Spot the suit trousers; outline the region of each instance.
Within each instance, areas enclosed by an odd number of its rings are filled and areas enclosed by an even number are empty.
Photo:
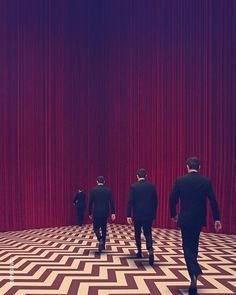
[[[135,220],[134,222],[135,236],[136,244],[138,251],[141,251],[141,233],[143,227],[143,231],[146,241],[146,247],[148,251],[152,251],[153,250],[152,239],[152,220]]]
[[[98,241],[100,241],[102,239],[104,246],[106,242],[107,225],[107,217],[94,217],[93,221],[93,225],[94,231]]]
[[[192,281],[195,275],[197,278],[197,276],[202,273],[201,269],[197,261],[199,242],[200,235],[201,229],[201,227],[196,226],[194,227],[181,227],[182,239],[182,244],[184,255],[185,260],[188,272],[191,279]]]
[[[77,208],[77,217],[78,223],[81,227],[83,225],[84,221],[84,213],[85,209],[83,208]]]

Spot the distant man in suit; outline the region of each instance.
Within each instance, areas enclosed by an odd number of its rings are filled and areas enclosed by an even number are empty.
[[[79,188],[77,193],[76,194],[74,198],[73,204],[76,206],[77,214],[78,223],[81,227],[83,225],[84,221],[84,214],[86,206],[86,196],[84,192],[83,192],[81,188]]]
[[[98,251],[101,253],[105,248],[107,228],[107,220],[111,212],[111,218],[113,222],[116,218],[115,214],[115,210],[114,201],[111,190],[105,184],[105,180],[103,176],[97,176],[97,186],[92,189],[90,194],[89,209],[89,218],[93,220],[93,226],[97,239],[99,243]]]
[[[186,162],[188,174],[177,179],[170,197],[170,210],[171,218],[176,222],[178,222],[182,235],[182,244],[186,263],[191,282],[189,289],[189,294],[196,294],[197,290],[197,278],[202,272],[200,267],[197,261],[199,240],[200,234],[202,227],[206,226],[207,198],[209,199],[215,223],[215,229],[217,233],[222,228],[220,220],[220,215],[214,193],[212,187],[211,181],[207,178],[199,174],[200,163],[197,157],[191,157]],[[178,217],[176,211],[176,206],[179,200],[180,198],[180,212]]]
[[[141,239],[141,229],[143,228],[144,235],[146,240],[146,247],[149,253],[149,264],[153,266],[154,260],[153,248],[152,237],[152,223],[156,216],[156,211],[158,202],[157,198],[157,194],[155,186],[151,183],[146,181],[146,177],[147,175],[145,169],[142,168],[137,170],[137,180],[139,181],[131,185],[130,190],[130,194],[128,202],[127,215],[127,223],[130,225],[134,223],[135,236],[136,244],[138,252],[136,253],[137,258],[142,258]]]

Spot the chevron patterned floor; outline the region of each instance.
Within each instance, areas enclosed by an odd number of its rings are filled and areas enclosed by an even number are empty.
[[[82,227],[72,226],[65,227],[0,233],[0,294],[12,295],[53,294],[60,295],[64,294],[75,295],[106,295],[111,294],[115,295],[142,294],[177,294],[182,295],[186,294],[189,281],[183,258],[181,246],[180,232],[176,230],[158,229],[153,230],[155,257],[155,266],[149,266],[147,256],[141,259],[136,259],[134,255],[135,251],[135,244],[133,236],[133,228],[129,226],[109,224],[108,227],[107,248],[101,255],[97,251],[97,242],[93,234],[91,224]],[[199,280],[199,294],[236,294],[236,236],[209,234],[202,233],[199,258],[204,274]]]

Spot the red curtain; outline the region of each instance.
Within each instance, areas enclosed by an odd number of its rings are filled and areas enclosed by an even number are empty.
[[[67,225],[75,222],[75,213],[72,205],[73,195],[80,184],[88,194],[95,181],[97,175],[103,174],[113,191],[116,202],[118,222],[125,222],[126,208],[130,184],[135,181],[135,172],[138,167],[145,167],[148,173],[148,179],[156,183],[160,203],[155,226],[171,228],[168,206],[169,195],[176,177],[185,173],[184,163],[187,157],[194,155],[199,157],[202,163],[201,172],[212,179],[220,209],[225,233],[236,233],[236,221],[234,213],[236,209],[235,163],[236,127],[235,79],[236,65],[236,1],[163,1],[142,0],[130,1],[43,1],[5,1],[0,1],[0,77],[1,81],[0,102],[0,197],[1,203],[0,230],[6,230]],[[213,230],[210,212],[208,218],[208,230]]]

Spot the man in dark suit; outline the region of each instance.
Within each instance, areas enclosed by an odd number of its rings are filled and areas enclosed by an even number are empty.
[[[82,189],[78,189],[78,191],[75,196],[74,199],[73,203],[76,207],[77,211],[77,215],[78,223],[81,227],[82,226],[84,222],[84,213],[86,206],[86,196]]]
[[[99,246],[98,249],[100,253],[105,249],[106,238],[107,226],[107,219],[111,212],[111,218],[113,222],[116,219],[115,212],[114,200],[110,188],[104,185],[105,184],[105,180],[103,176],[97,176],[97,186],[92,189],[90,194],[89,209],[89,215],[90,219],[93,219],[93,225],[94,231],[99,242]]]
[[[217,233],[221,229],[221,225],[219,212],[212,186],[211,181],[207,178],[199,174],[198,171],[200,167],[200,161],[195,157],[191,157],[186,162],[188,174],[177,179],[170,197],[170,210],[171,218],[176,222],[178,222],[182,235],[182,244],[186,263],[191,282],[189,289],[189,294],[196,294],[197,290],[197,278],[202,272],[200,267],[197,261],[199,240],[200,234],[202,227],[206,226],[207,198],[209,199],[215,223],[215,229]],[[176,211],[176,206],[179,200],[180,198],[180,212],[178,217]]]
[[[146,247],[149,253],[149,264],[153,266],[154,260],[153,248],[152,241],[152,221],[156,218],[157,200],[157,195],[155,186],[151,183],[146,181],[146,170],[142,168],[137,171],[137,176],[138,182],[131,185],[127,211],[127,221],[130,226],[134,222],[135,236],[136,244],[138,252],[136,253],[137,258],[142,258],[141,239],[141,229],[143,228],[144,235],[146,240]]]

